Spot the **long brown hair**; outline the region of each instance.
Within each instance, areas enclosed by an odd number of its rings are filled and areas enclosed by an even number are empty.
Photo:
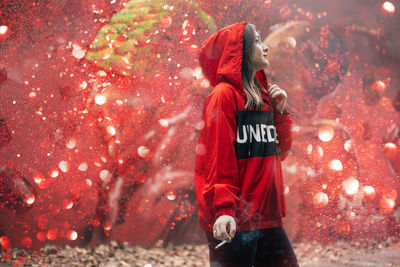
[[[260,90],[265,90],[260,84],[255,77],[251,82],[251,76],[254,71],[254,66],[253,66],[251,57],[253,53],[253,49],[255,40],[255,26],[249,23],[245,25],[243,39],[243,48],[241,73],[243,86],[247,99],[245,105],[245,109],[260,109],[266,105],[261,97]]]

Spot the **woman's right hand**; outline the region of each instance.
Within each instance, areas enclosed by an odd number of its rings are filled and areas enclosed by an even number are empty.
[[[222,241],[225,240],[229,243],[234,238],[236,231],[236,223],[233,217],[229,215],[220,215],[215,222],[213,228],[213,232],[214,238]],[[229,227],[229,233],[227,229],[227,228]]]
[[[285,107],[287,99],[287,94],[285,90],[281,89],[278,85],[274,84],[270,84],[272,85],[269,85],[268,91],[270,95],[274,109],[275,110],[279,113],[282,113]]]

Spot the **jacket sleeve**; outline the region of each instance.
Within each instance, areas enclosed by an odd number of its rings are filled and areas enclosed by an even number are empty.
[[[234,96],[217,88],[206,98],[203,115],[205,123],[205,136],[206,160],[208,163],[208,168],[205,177],[205,184],[203,194],[205,200],[208,206],[212,209],[212,213],[216,218],[221,215],[230,215],[234,218],[239,202],[238,194],[240,190],[239,183],[239,172],[234,145],[236,138],[237,129],[235,111],[235,101]]]
[[[274,111],[274,123],[276,128],[278,141],[279,141],[279,145],[281,152],[281,160],[283,161],[288,155],[288,153],[291,148],[293,136],[291,128],[293,123],[289,113],[286,109],[281,113],[283,114],[275,113]]]

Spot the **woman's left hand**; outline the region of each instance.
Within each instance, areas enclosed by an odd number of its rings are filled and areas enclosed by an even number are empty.
[[[285,107],[287,99],[287,95],[285,91],[286,90],[281,89],[278,85],[274,84],[270,85],[269,84],[268,90],[270,97],[271,98],[274,110],[279,113],[282,113]]]

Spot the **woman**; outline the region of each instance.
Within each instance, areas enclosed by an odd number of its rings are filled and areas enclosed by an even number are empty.
[[[269,86],[263,69],[269,65],[267,57],[268,47],[264,45],[254,25],[243,22],[225,27],[211,36],[202,44],[199,55],[199,59],[204,75],[215,89],[205,99],[202,114],[203,127],[200,131],[196,154],[195,180],[199,222],[208,239],[211,266],[298,266],[295,254],[282,227],[282,218],[286,213],[286,207],[281,167],[281,161],[287,156],[292,140],[291,130],[292,121],[285,107],[287,97],[285,92],[276,85]],[[223,240],[228,242],[219,248],[214,247]]]

